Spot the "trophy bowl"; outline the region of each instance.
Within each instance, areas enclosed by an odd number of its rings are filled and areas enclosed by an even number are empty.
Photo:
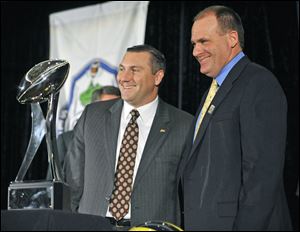
[[[65,82],[67,78],[69,71],[69,66],[70,66],[68,62],[64,60],[48,60],[39,63],[33,67],[26,73],[24,77],[21,81],[19,85],[19,90],[17,94],[17,99],[21,104],[30,103],[34,103],[38,102],[40,103],[46,101],[50,94],[58,92]]]

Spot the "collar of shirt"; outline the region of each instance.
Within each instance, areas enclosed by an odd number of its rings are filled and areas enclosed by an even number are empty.
[[[142,122],[143,124],[147,126],[148,124],[151,125],[155,115],[158,105],[158,95],[153,101],[145,105],[138,108],[136,108],[132,106],[125,101],[124,102],[123,112],[122,116],[124,121],[129,122],[129,121],[131,118],[130,112],[134,109],[138,110],[138,111],[140,115],[138,119],[136,120]]]
[[[228,74],[234,66],[241,58],[245,56],[245,55],[242,51],[236,55],[228,64],[224,66],[222,70],[221,70],[219,74],[216,78],[216,80],[218,84],[218,86],[221,86],[223,82],[227,76]]]

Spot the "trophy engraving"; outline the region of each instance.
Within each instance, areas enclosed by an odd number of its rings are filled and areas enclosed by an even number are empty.
[[[30,140],[21,166],[14,182],[11,182],[8,191],[8,209],[40,209],[44,208],[57,209],[69,209],[69,190],[67,185],[63,182],[62,171],[58,157],[56,139],[56,117],[58,98],[58,92],[66,81],[69,71],[69,63],[64,60],[47,60],[36,65],[29,70],[19,84],[19,91],[17,95],[17,100],[22,104],[31,104],[32,127]],[[24,178],[41,142],[46,134],[46,138],[47,150],[49,165],[52,177],[52,181],[33,181],[27,182],[23,181]],[[39,103],[48,102],[47,114],[45,119]]]

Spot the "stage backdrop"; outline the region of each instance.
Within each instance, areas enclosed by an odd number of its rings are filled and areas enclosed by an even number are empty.
[[[92,92],[104,86],[118,86],[116,78],[118,66],[127,48],[131,46],[144,43],[147,13],[149,1],[131,1],[121,2],[115,1],[83,7],[51,14],[50,17],[50,59],[66,59],[70,64],[70,71],[69,76],[60,92],[57,120],[57,133],[73,129],[85,106],[91,102]]]

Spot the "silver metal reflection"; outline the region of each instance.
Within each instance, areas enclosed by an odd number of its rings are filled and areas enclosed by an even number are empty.
[[[30,103],[34,103],[38,102],[41,103],[47,100],[50,94],[54,94],[58,92],[63,85],[67,77],[69,70],[69,62],[62,60],[48,60],[40,63],[31,68],[25,75],[21,81],[19,85],[19,91],[17,95],[17,99],[21,104]]]
[[[30,165],[43,138],[46,133],[46,125],[42,110],[39,104],[40,103],[33,103],[32,102],[31,107],[32,126],[30,139],[25,155],[23,161],[16,178],[15,181],[22,181]]]
[[[30,140],[21,166],[17,175],[15,181],[23,181],[26,173],[45,134],[46,134],[46,138],[48,158],[53,180],[58,181],[62,181],[62,169],[60,165],[57,152],[56,135],[56,117],[58,98],[58,94],[57,94],[65,82],[68,76],[70,64],[64,60],[47,60],[36,65],[27,72],[19,85],[19,91],[17,95],[17,100],[22,104],[30,103],[32,112],[32,128]],[[45,120],[39,104],[46,101],[48,101],[48,106]]]

